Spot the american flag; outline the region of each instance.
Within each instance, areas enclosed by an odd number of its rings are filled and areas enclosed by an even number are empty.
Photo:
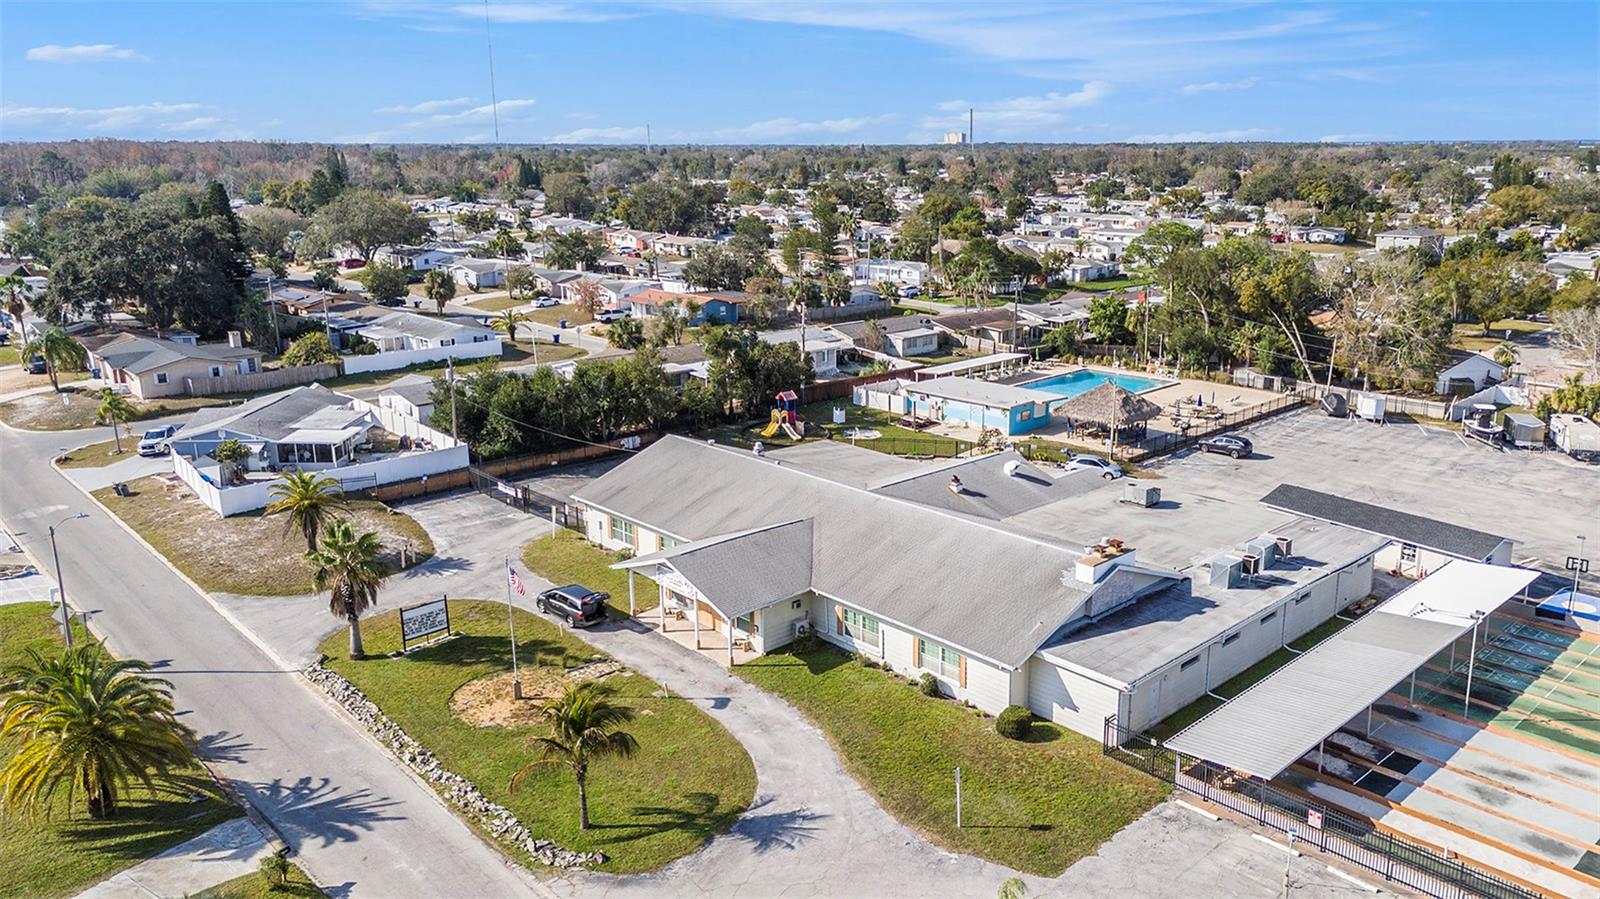
[[[525,595],[525,590],[524,585],[520,577],[513,567],[508,564],[508,573],[510,586],[520,595]]]

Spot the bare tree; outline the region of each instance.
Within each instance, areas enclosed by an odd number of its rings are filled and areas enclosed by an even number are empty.
[[[1556,331],[1555,342],[1559,348],[1580,359],[1587,368],[1590,377],[1600,376],[1600,307],[1583,308],[1552,311],[1551,319]]]

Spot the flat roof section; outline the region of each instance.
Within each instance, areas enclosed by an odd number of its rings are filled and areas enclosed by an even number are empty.
[[[1057,395],[1037,390],[962,377],[943,377],[917,382],[905,386],[906,392],[989,407],[1009,409],[1029,404],[1044,404],[1061,399]]]
[[[1451,560],[1426,579],[1402,592],[1202,718],[1166,743],[1172,749],[1267,779],[1274,778],[1472,627],[1472,613],[1489,613],[1530,584],[1537,574],[1528,570]]]
[[[1403,542],[1471,561],[1481,561],[1490,557],[1509,538],[1429,518],[1288,484],[1281,484],[1259,500],[1265,506],[1379,534]]]
[[[1030,358],[1027,353],[1004,352],[930,366],[916,371],[917,378],[934,378],[942,376],[960,374],[997,365],[1020,362]]]

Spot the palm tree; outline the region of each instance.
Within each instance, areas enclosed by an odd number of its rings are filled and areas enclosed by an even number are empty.
[[[346,504],[339,482],[333,478],[313,472],[286,472],[280,482],[272,486],[269,495],[273,500],[266,508],[267,514],[288,513],[286,528],[299,528],[306,540],[308,553],[316,550],[318,532],[335,519],[335,511]]]
[[[495,330],[507,334],[514,344],[518,342],[517,331],[518,327],[526,324],[531,325],[534,320],[530,314],[512,309],[505,309],[491,321],[491,327]]]
[[[544,703],[539,711],[552,728],[552,736],[535,738],[534,744],[539,750],[539,758],[518,770],[512,777],[509,787],[514,791],[522,778],[537,766],[566,763],[574,775],[578,789],[580,830],[588,830],[587,774],[591,761],[605,756],[630,757],[639,747],[633,736],[615,728],[635,718],[634,710],[611,702],[615,688],[598,681],[587,681],[568,688],[563,694]]]
[[[866,322],[863,333],[862,342],[863,348],[876,352],[882,351],[887,335],[883,325],[878,319],[874,318]]]
[[[58,371],[64,368],[75,370],[84,367],[86,356],[84,348],[60,327],[51,325],[25,343],[21,350],[23,360],[36,356],[43,358],[54,390],[60,392]]]
[[[428,298],[436,303],[437,311],[442,314],[448,301],[454,298],[456,291],[456,283],[448,271],[441,269],[433,269],[424,276],[424,291]]]
[[[102,388],[102,402],[97,412],[97,421],[103,424],[109,424],[113,431],[116,455],[122,453],[119,424],[125,426],[138,412],[127,398],[115,392],[110,388]]]
[[[13,324],[20,326],[21,319],[25,308],[22,298],[23,292],[27,290],[27,284],[21,275],[11,274],[0,278],[0,288],[6,292],[6,309],[12,320]]]
[[[364,657],[359,622],[361,615],[377,604],[378,592],[387,576],[387,569],[379,557],[384,548],[374,532],[365,532],[357,535],[349,522],[341,519],[330,523],[322,537],[321,548],[308,551],[305,558],[313,566],[313,582],[317,592],[329,592],[330,614],[349,622],[350,657],[357,660]]]
[[[97,643],[86,643],[49,658],[29,648],[27,661],[7,668],[4,677],[6,699],[0,707],[0,736],[21,746],[0,770],[0,804],[11,810],[44,808],[64,786],[70,803],[80,788],[86,793],[88,815],[98,819],[114,815],[118,799],[136,779],[153,792],[171,769],[188,762],[191,731],[175,718],[169,682],[143,675],[151,666],[142,660],[115,660]]]

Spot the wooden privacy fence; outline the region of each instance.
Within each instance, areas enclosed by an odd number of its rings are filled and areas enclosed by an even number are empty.
[[[188,394],[194,396],[206,396],[263,391],[296,386],[338,377],[343,373],[340,363],[322,363],[318,364],[265,370],[253,373],[226,374],[217,378],[185,378],[185,384]]]
[[[562,450],[513,456],[481,462],[475,467],[488,476],[499,477],[587,461],[645,447],[659,439],[663,435],[658,430],[624,435],[608,442],[580,445]]]
[[[915,367],[818,382],[802,386],[799,391],[802,403],[806,403],[843,398],[850,399],[856,386],[907,376],[922,366]]]

